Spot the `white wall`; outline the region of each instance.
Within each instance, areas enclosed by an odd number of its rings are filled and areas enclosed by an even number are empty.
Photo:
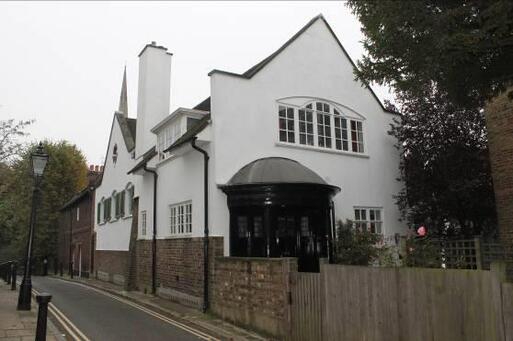
[[[138,158],[150,148],[155,145],[155,139],[154,135],[150,130],[165,117],[169,114],[170,100],[171,54],[168,53],[166,48],[148,45],[139,57],[139,73],[138,88],[137,111],[137,117],[136,158]]]
[[[126,174],[136,164],[127,149],[117,120],[115,116],[110,138],[103,176],[102,182],[95,192],[95,202],[96,206],[100,202],[102,198],[109,198],[114,190],[118,192],[124,190],[129,183],[135,184],[134,176]],[[96,250],[105,250],[128,251],[130,234],[132,219],[129,212],[125,207],[125,216],[116,220],[114,213],[114,204],[112,204],[111,221],[98,224],[96,215],[94,218],[96,235]],[[116,163],[113,162],[112,155],[113,148],[117,143],[118,157]],[[125,205],[127,205],[128,195],[125,198]]]
[[[397,182],[399,159],[398,151],[394,147],[394,139],[387,134],[394,115],[384,112],[369,90],[354,81],[352,66],[322,20],[319,20],[250,80],[219,73],[211,75],[211,82],[213,145],[212,158],[214,165],[215,186],[225,184],[239,169],[248,163],[262,157],[279,156],[294,159],[316,172],[330,184],[341,187],[341,192],[335,198],[337,219],[354,219],[353,206],[374,206],[383,208],[384,234],[389,235],[403,231],[404,227],[399,221],[399,212],[392,197],[400,191],[401,185]],[[306,96],[325,99],[347,106],[364,117],[364,136],[367,157],[362,157],[278,146],[278,119],[277,100],[292,96]],[[228,236],[229,214],[225,195],[218,189],[214,189],[211,213],[211,225],[216,232]],[[225,250],[228,250],[228,237],[225,237]]]

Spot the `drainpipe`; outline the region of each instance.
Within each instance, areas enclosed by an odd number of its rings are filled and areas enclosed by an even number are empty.
[[[72,279],[73,277],[73,269],[72,250],[72,235],[73,213],[73,209],[72,205],[69,209],[69,217],[70,217],[69,221],[70,225],[69,232],[69,265],[68,263],[69,269],[69,275]]]
[[[154,185],[153,192],[153,225],[152,248],[152,294],[156,295],[156,259],[157,243],[156,241],[157,227],[156,223],[157,219],[157,185],[158,175],[156,171],[151,169],[148,169],[146,163],[144,166],[144,171],[148,172],[153,174]]]
[[[208,252],[209,240],[208,215],[208,166],[209,156],[207,152],[196,145],[196,137],[191,140],[191,145],[194,149],[203,154],[204,158],[204,238],[203,242],[204,262],[204,277],[203,300],[203,305],[202,310],[204,314],[207,311],[209,306],[208,283],[208,264],[209,256]]]

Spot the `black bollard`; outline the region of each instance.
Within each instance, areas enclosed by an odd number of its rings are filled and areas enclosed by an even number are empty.
[[[73,271],[73,262],[71,262],[70,265],[70,278],[73,279],[73,274],[74,276]]]
[[[12,263],[12,267],[11,276],[12,276],[11,281],[11,290],[16,290],[17,271],[17,263],[15,262]]]
[[[9,262],[9,263],[6,267],[6,275],[7,273],[6,280],[6,284],[11,284],[11,278],[12,266],[13,262]]]
[[[60,275],[62,278],[63,274],[63,264],[61,261],[60,266]]]
[[[58,262],[56,258],[55,257],[53,265],[54,271],[54,275],[57,276],[58,272]]]
[[[46,341],[47,317],[48,305],[52,297],[49,293],[43,293],[35,297],[39,305],[37,323],[36,332],[36,336],[35,341]]]

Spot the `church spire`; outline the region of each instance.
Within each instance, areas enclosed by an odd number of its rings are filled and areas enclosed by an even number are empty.
[[[126,70],[126,65],[125,65],[123,78],[121,90],[119,105],[118,112],[124,114],[126,117],[128,114],[128,110],[127,91]]]

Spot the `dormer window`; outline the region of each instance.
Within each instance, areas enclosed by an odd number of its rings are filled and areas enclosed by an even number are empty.
[[[293,105],[284,105],[280,103],[278,107],[279,131],[279,142],[290,144],[295,144],[333,150],[358,153],[364,153],[363,120],[358,114],[346,115],[343,109],[333,104],[323,101],[314,101],[300,107]]]
[[[114,165],[117,161],[118,155],[118,148],[116,143],[113,148],[112,157],[112,158]]]

